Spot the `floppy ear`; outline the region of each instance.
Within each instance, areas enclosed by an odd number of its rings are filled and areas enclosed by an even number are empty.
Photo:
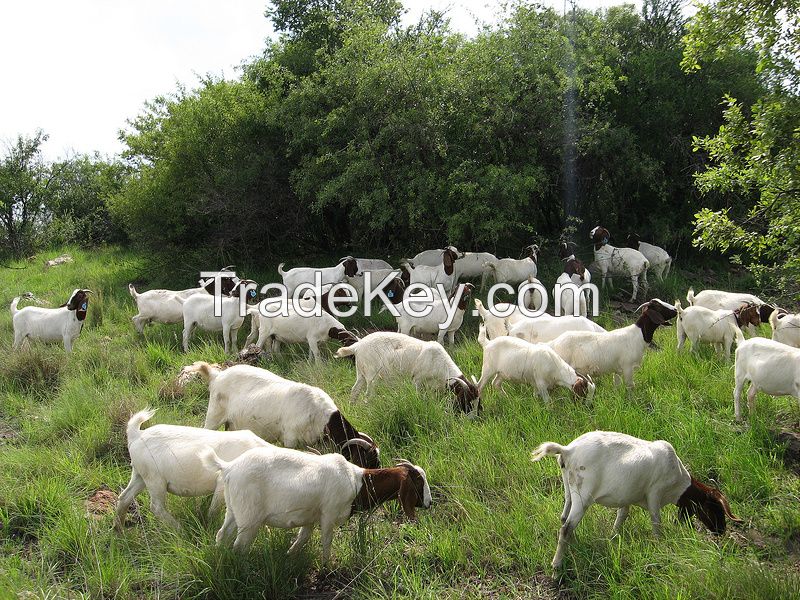
[[[453,273],[454,261],[453,263],[452,250],[446,249],[443,254],[443,260],[444,270],[447,275],[452,275]]]
[[[416,488],[411,471],[407,469],[406,473],[401,482],[398,498],[405,514],[409,519],[414,520],[416,519],[415,508],[418,500]]]
[[[658,311],[653,309],[645,308],[643,315],[647,315],[652,322],[657,325],[661,325],[665,323],[665,319]]]

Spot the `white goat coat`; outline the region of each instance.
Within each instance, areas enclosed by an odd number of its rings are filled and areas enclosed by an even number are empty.
[[[647,344],[644,339],[642,329],[635,324],[607,332],[567,331],[548,343],[561,357],[577,371],[590,375],[600,375],[611,373],[621,375],[629,388],[633,388],[633,373],[641,364]],[[576,317],[560,317],[560,319],[576,319]]]
[[[293,268],[287,271],[283,270],[283,262],[278,265],[278,271],[281,276],[289,298],[293,295],[297,286],[304,283],[315,284],[316,273],[320,273],[321,280],[321,284],[338,283],[346,281],[345,265],[342,263],[332,267],[299,267]]]
[[[650,264],[650,268],[655,274],[657,278],[661,281],[667,276],[671,265],[672,259],[668,253],[661,247],[645,242],[639,242],[638,251],[643,254]]]
[[[718,290],[704,290],[696,294],[691,289],[687,295],[688,302],[693,306],[699,306],[714,310],[719,310],[723,309],[733,311],[745,304],[752,303],[759,305],[766,304],[759,298],[751,294],[729,292]]]
[[[755,337],[745,341],[741,340],[735,352],[735,383],[734,394],[735,416],[738,421],[742,418],[740,402],[744,384],[749,381],[750,385],[747,396],[749,411],[753,413],[756,395],[760,391],[772,396],[790,395],[800,401],[800,350],[773,340],[759,337]]]
[[[183,322],[183,304],[188,297],[199,293],[208,294],[205,288],[199,287],[176,291],[164,289],[154,289],[139,293],[135,289],[133,285],[129,285],[129,290],[137,307],[139,313],[132,318],[136,331],[142,333],[146,325],[153,322],[165,324],[179,323]]]
[[[391,271],[393,268],[388,262],[381,259],[356,258],[358,274],[367,271],[375,271],[386,270]]]
[[[701,306],[690,306],[678,311],[676,330],[678,343],[677,348],[681,350],[687,337],[692,343],[691,351],[696,351],[699,343],[704,342],[713,344],[718,353],[722,348],[726,360],[730,360],[730,351],[733,343],[736,339],[738,327],[736,317],[732,311],[727,309],[717,310],[711,310]]]
[[[449,275],[445,272],[445,268],[440,256],[439,264],[436,266],[428,266],[424,265],[412,267],[407,263],[402,266],[409,272],[410,280],[410,284],[422,284],[435,289],[437,284],[441,284],[448,293],[454,289],[458,281],[458,273],[454,266],[453,273]]]
[[[630,506],[637,505],[649,510],[655,534],[659,533],[661,508],[669,504],[675,504],[691,484],[691,477],[670,443],[665,441],[648,441],[618,432],[595,431],[581,435],[566,446],[551,442],[542,443],[532,454],[532,460],[537,461],[546,456],[558,456],[565,496],[565,503],[562,515],[563,525],[559,534],[558,548],[552,564],[555,569],[561,565],[568,536],[577,526],[588,508],[595,503],[608,507],[619,509],[614,527],[618,529],[626,518]]]
[[[452,321],[447,328],[440,329],[439,325],[447,322],[447,311],[444,304],[449,303],[448,299],[444,299],[434,290],[431,310],[427,316],[413,316],[405,311],[402,303],[394,305],[400,314],[395,318],[398,325],[398,331],[403,334],[410,335],[428,334],[437,336],[437,341],[442,345],[446,336],[449,344],[454,344],[454,337],[457,330],[461,327],[466,309],[461,310],[456,307],[456,311]],[[421,301],[410,303],[414,310],[420,310],[429,303]]]
[[[488,274],[488,269],[484,263],[498,260],[496,256],[487,252],[465,252],[463,257],[459,258],[455,261],[455,269],[457,280],[464,278],[481,278],[481,288],[483,288]]]
[[[478,386],[480,393],[486,385],[492,383],[498,390],[506,380],[530,384],[536,387],[541,399],[549,401],[549,390],[558,386],[571,388],[578,381],[578,376],[573,368],[568,364],[551,348],[545,344],[532,344],[517,338],[503,336],[491,341],[482,341],[479,335],[479,340],[483,346],[483,360],[481,376]],[[594,385],[589,383],[588,399],[592,398],[594,391]]]
[[[117,526],[121,526],[126,512],[134,498],[146,487],[150,495],[153,513],[173,527],[180,528],[179,524],[166,508],[165,501],[167,492],[180,496],[189,497],[215,494],[208,514],[213,514],[222,500],[222,489],[217,480],[217,472],[205,466],[201,459],[201,453],[209,447],[226,460],[231,460],[252,448],[272,446],[250,431],[211,431],[207,429],[174,425],[158,424],[141,431],[141,424],[150,419],[155,411],[144,410],[134,414],[129,420],[127,428],[128,448],[133,469],[129,484],[120,495],[116,511]]]
[[[434,267],[442,264],[442,254],[445,249],[431,249],[420,252],[411,259],[411,261],[414,266],[429,266]]]
[[[188,352],[190,338],[192,330],[196,327],[206,331],[222,331],[223,335],[224,350],[226,354],[230,352],[236,353],[238,348],[237,343],[237,335],[247,313],[246,308],[240,314],[240,301],[239,297],[233,297],[221,296],[220,300],[221,312],[219,317],[214,315],[214,305],[215,297],[207,293],[190,295],[183,303],[182,310],[184,327],[183,336],[183,352]],[[245,299],[241,299],[243,305]]]
[[[575,312],[574,299],[574,291],[568,288],[561,291],[561,309],[558,315],[565,316],[578,316],[587,317],[588,313],[587,308],[586,297],[584,293],[579,293],[578,313]],[[558,278],[556,283],[563,285],[572,283],[580,287],[580,286],[590,281],[590,277],[587,269],[586,274],[585,281],[581,283],[579,275],[570,276],[566,273],[562,273]],[[553,294],[554,300],[556,297],[556,289],[554,286]]]
[[[14,335],[13,349],[17,350],[25,339],[47,342],[63,342],[66,352],[71,352],[73,342],[78,338],[83,326],[84,321],[78,320],[75,310],[69,310],[66,306],[58,308],[45,308],[33,306],[28,306],[21,309],[16,309],[21,297],[15,297],[10,306]]]
[[[594,249],[595,264],[602,277],[602,287],[605,288],[606,282],[613,287],[613,281],[612,276],[623,276],[630,277],[632,284],[632,294],[630,300],[634,300],[638,294],[640,279],[642,286],[646,292],[648,286],[647,279],[647,271],[650,265],[646,257],[639,251],[629,248],[620,248],[605,244],[598,249]]]
[[[512,305],[508,303],[496,303],[495,308],[499,311],[505,312],[509,308],[513,306],[513,311],[506,317],[500,317],[495,315],[485,307],[480,300],[474,299],[475,306],[483,322],[486,332],[487,339],[495,339],[498,337],[508,335],[508,328],[520,322],[532,319],[522,314],[517,305]],[[550,316],[544,314],[541,316]]]
[[[544,314],[534,319],[527,318],[519,320],[514,324],[509,326],[507,335],[524,340],[530,343],[545,343],[556,339],[563,333],[570,331],[577,332],[607,332],[604,328],[587,318],[580,316],[576,317],[570,316],[555,317],[548,314]]]
[[[449,381],[464,376],[461,371],[439,342],[420,340],[401,333],[385,332],[373,332],[351,346],[340,348],[337,352],[337,357],[355,356],[357,377],[351,393],[351,400],[357,400],[366,384],[367,397],[371,394],[375,382],[391,381],[404,376],[410,376],[417,388],[429,384],[436,389],[444,389]]]
[[[770,324],[772,328],[772,340],[800,349],[800,314],[783,313],[779,314],[777,310],[770,315]]]
[[[334,412],[338,410],[330,396],[318,387],[285,379],[267,370],[247,365],[235,365],[223,371],[212,369],[212,376],[209,382],[209,403],[204,428],[217,429],[226,422],[232,430],[249,429],[265,440],[271,442],[280,442],[287,447],[314,444],[323,437],[324,430]]]
[[[486,262],[488,272],[493,276],[496,283],[506,283],[512,285],[516,285],[528,280],[530,278],[536,278],[538,270],[536,261],[529,257],[522,259],[505,258],[501,259],[490,260]]]

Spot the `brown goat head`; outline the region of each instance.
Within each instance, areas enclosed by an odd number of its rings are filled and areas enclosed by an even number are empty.
[[[699,482],[692,477],[689,486],[680,497],[676,503],[679,508],[679,516],[684,520],[688,520],[692,515],[696,515],[707,528],[714,533],[719,534],[724,533],[726,529],[726,517],[735,522],[742,522],[732,514],[728,501],[720,491]]]

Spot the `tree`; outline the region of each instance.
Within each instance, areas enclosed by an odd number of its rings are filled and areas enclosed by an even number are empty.
[[[50,192],[51,184],[58,175],[58,169],[52,170],[45,162],[41,153],[41,146],[49,137],[41,129],[31,137],[19,135],[16,141],[7,147],[5,155],[0,160],[0,224],[4,230],[0,243],[5,250],[14,256],[22,256],[34,247],[36,234],[42,227]]]
[[[705,193],[716,192],[745,199],[749,208],[743,212],[729,206],[720,210],[702,209],[695,217],[695,243],[699,247],[724,251],[742,251],[747,255],[736,259],[746,261],[763,285],[772,284],[775,292],[794,295],[800,292],[800,257],[797,252],[800,233],[800,2],[796,0],[720,0],[714,4],[702,6],[690,24],[682,64],[687,71],[696,71],[727,56],[743,47],[752,48],[758,55],[757,71],[765,84],[767,92],[748,110],[735,97],[726,96],[725,122],[716,135],[695,138],[695,150],[709,157],[710,167],[696,177],[698,188]]]

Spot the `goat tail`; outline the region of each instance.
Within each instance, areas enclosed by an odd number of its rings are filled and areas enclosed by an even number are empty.
[[[18,312],[17,306],[22,297],[18,296],[14,298],[13,299],[10,305],[10,311],[13,319],[14,315]]]
[[[745,338],[742,331],[738,326],[734,325],[736,336],[736,344],[738,348],[745,340]]]
[[[223,461],[212,448],[208,447],[200,453],[200,460],[204,467],[215,473],[222,471],[224,472],[229,466],[230,462]]]
[[[348,357],[355,356],[358,344],[357,342],[349,346],[343,346],[338,349],[335,354],[335,358],[343,358]]]
[[[695,297],[693,288],[690,288],[688,292],[687,293],[687,300],[690,306],[693,306],[694,304]]]
[[[547,456],[552,456],[560,454],[566,454],[568,448],[554,442],[544,442],[535,449],[531,454],[531,461],[536,462]]]
[[[135,301],[138,296],[139,295],[136,290],[133,284],[129,282],[128,289],[128,290],[132,298],[133,298]]]
[[[288,272],[283,270],[283,266],[286,264],[284,263],[283,262],[278,265],[278,273],[283,277]]]
[[[770,315],[768,320],[771,327],[773,331],[775,330],[778,324],[779,310],[775,308]]]
[[[482,347],[486,346],[488,342],[486,332],[485,326],[482,322],[479,326],[478,342]]]
[[[156,411],[156,409],[147,408],[136,413],[130,417],[127,424],[126,431],[127,439],[129,444],[140,437],[141,431],[141,425],[152,418]]]
[[[674,304],[677,314],[679,320],[683,312],[682,305],[679,299],[676,299]]]
[[[186,366],[181,370],[181,374],[184,374],[198,372],[204,380],[208,383],[214,380],[221,371],[214,365],[212,365],[204,361],[198,361],[190,365]]]

